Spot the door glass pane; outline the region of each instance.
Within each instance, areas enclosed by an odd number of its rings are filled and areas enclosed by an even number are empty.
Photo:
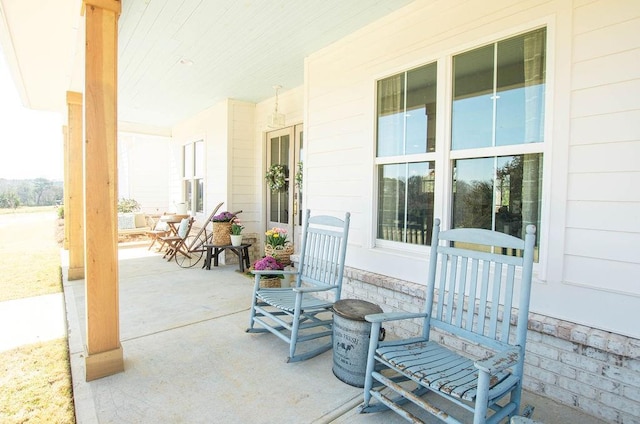
[[[269,220],[275,223],[287,224],[290,221],[288,216],[290,175],[289,164],[289,152],[290,138],[288,134],[283,136],[270,138],[270,162],[269,166],[278,164],[284,166],[285,178],[285,186],[282,190],[275,192],[270,192],[270,201]]]
[[[303,173],[304,165],[302,159],[304,156],[304,132],[300,130],[299,135],[299,149],[298,156],[299,164],[297,172]],[[303,222],[303,210],[302,197],[303,199],[302,190],[302,184],[299,185],[297,192],[298,216],[297,218],[299,227]]]
[[[380,239],[424,245],[429,244],[431,232],[431,224],[433,220],[433,207],[435,174],[433,162],[419,162],[421,163],[397,164],[383,165],[379,166],[379,188],[378,235]]]
[[[484,47],[455,56],[453,60],[454,74],[452,122],[452,149],[462,149],[492,146],[493,134],[493,89],[494,45]]]

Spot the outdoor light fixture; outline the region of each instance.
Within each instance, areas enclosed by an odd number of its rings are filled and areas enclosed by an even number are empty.
[[[285,115],[278,112],[278,92],[282,87],[279,85],[274,85],[273,87],[275,91],[275,105],[274,112],[267,116],[267,128],[272,129],[276,129],[285,127]]]

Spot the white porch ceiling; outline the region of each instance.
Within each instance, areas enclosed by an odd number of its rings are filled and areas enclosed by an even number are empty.
[[[226,98],[257,102],[273,97],[275,84],[283,86],[282,92],[303,84],[305,57],[405,5],[414,0],[122,0],[122,12],[119,23],[119,121],[166,128]],[[0,42],[25,105],[34,109],[64,110],[66,90],[82,91],[83,35],[80,0],[0,0]]]

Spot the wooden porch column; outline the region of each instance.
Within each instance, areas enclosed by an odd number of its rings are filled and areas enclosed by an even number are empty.
[[[81,93],[68,91],[66,96],[68,115],[68,155],[66,156],[68,168],[65,172],[65,187],[69,202],[65,204],[65,227],[68,227],[68,238],[69,259],[68,280],[74,280],[83,279],[85,275],[84,260],[84,206],[83,173],[84,156],[83,151],[83,101]]]
[[[69,180],[69,174],[68,176],[69,168],[68,160],[69,150],[69,139],[68,141],[69,134],[68,129],[68,125],[63,125],[62,129],[63,135],[63,205],[63,210],[68,210],[69,202],[68,184]],[[69,227],[67,219],[65,217],[64,224],[64,232],[63,249],[68,250],[69,234]]]
[[[85,50],[85,200],[86,289],[87,335],[86,380],[92,380],[124,371],[123,353],[119,338],[118,257],[117,246],[117,63],[118,45],[117,40],[118,20],[122,4],[117,0],[84,0],[84,6],[86,30]]]

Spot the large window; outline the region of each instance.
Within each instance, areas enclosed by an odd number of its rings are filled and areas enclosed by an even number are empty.
[[[379,239],[415,244],[427,244],[430,238],[433,213],[435,166],[436,90],[436,64],[434,63],[380,80],[377,85],[377,160],[379,185],[378,190],[378,224],[377,235]]]
[[[416,244],[429,244],[434,210],[451,210],[451,226],[492,229],[521,237],[527,224],[540,225],[541,191],[544,133],[546,29],[539,29],[441,60],[452,60],[452,77],[450,81],[436,81],[436,62],[380,80],[377,84],[377,112],[376,159],[378,183],[377,239]],[[445,117],[436,116],[436,88],[452,93],[451,102],[450,140],[436,140],[436,123],[443,126]],[[434,206],[435,186],[449,187],[450,191],[436,197],[438,204]],[[437,172],[442,169],[451,171],[448,176]]]
[[[474,227],[491,229],[520,237],[524,236],[524,228],[529,224],[540,225],[542,164],[542,144],[544,140],[545,51],[546,29],[540,29],[458,55],[453,57],[453,93],[451,139],[451,157],[453,166],[452,227]]]
[[[189,210],[198,213],[204,212],[204,144],[204,140],[194,142],[183,145],[183,186],[184,200]]]

